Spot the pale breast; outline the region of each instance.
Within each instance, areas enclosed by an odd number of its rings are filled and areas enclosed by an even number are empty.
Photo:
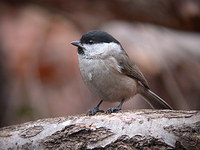
[[[84,82],[89,89],[97,96],[101,99],[105,101],[111,101],[115,102],[116,101],[120,101],[123,99],[127,100],[128,99],[136,94],[136,86],[138,83],[133,79],[125,75],[121,74],[119,69],[118,66],[115,66],[115,60],[109,60],[107,61],[99,59],[79,59],[79,66],[82,77]]]

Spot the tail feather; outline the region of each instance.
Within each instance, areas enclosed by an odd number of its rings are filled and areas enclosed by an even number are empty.
[[[172,109],[170,110],[174,109],[161,98],[153,92],[152,91],[148,89],[143,87],[143,88],[144,89],[139,92],[141,95],[149,104],[153,109]]]

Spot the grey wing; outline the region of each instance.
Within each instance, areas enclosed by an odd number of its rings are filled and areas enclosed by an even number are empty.
[[[120,54],[114,58],[117,60],[119,67],[120,65],[121,71],[122,73],[132,78],[136,79],[140,82],[141,82],[142,85],[148,89],[149,89],[149,87],[148,83],[142,73],[136,65],[129,57],[126,53],[127,52],[123,51],[125,53],[121,54]]]

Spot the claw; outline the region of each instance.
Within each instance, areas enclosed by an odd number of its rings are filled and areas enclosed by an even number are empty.
[[[102,110],[94,108],[93,110],[88,110],[88,111],[86,115],[91,116],[95,115],[98,111],[99,112],[104,113],[104,110]]]
[[[93,110],[88,110],[87,114],[86,115],[90,116],[94,115],[98,112],[104,113],[104,110],[100,110],[99,108],[100,104],[104,101],[102,99]]]
[[[116,112],[120,110],[121,110],[121,108],[115,107],[110,107],[112,108],[108,108],[106,112],[108,114]]]
[[[123,102],[124,104],[124,98],[119,105],[120,106],[108,108],[106,112],[107,114],[115,112],[121,110],[122,106]]]

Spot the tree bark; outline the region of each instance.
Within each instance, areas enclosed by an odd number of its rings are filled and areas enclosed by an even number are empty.
[[[152,110],[144,110],[122,111],[110,114],[98,114],[94,116],[77,115],[64,117],[52,118],[43,119],[22,124],[5,127],[0,129],[0,149],[185,149],[200,149],[200,111],[191,111],[159,110]]]

